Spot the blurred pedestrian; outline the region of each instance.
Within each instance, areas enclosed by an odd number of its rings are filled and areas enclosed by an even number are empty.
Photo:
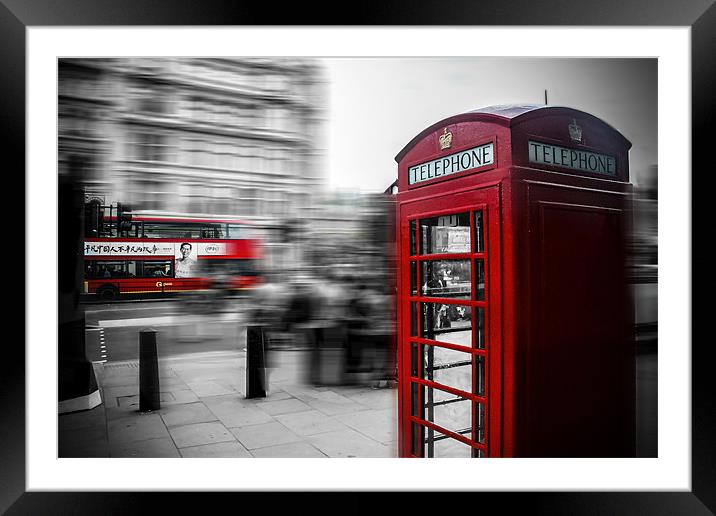
[[[265,325],[269,331],[278,329],[286,308],[288,292],[279,272],[268,270],[258,273],[262,279],[261,283],[253,289],[251,295],[248,300],[247,320],[253,323]]]
[[[315,314],[315,307],[316,301],[315,296],[316,290],[312,287],[309,277],[301,275],[290,285],[290,300],[285,314],[283,319],[290,329],[299,324],[304,324],[310,321]]]

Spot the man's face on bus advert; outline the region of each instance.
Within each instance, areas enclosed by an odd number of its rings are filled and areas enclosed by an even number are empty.
[[[182,257],[181,259],[184,260],[188,258],[191,253],[191,245],[186,243],[181,245],[180,250]]]

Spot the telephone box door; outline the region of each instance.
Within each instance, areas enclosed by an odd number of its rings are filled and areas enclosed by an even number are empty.
[[[400,211],[400,354],[400,455],[404,457],[485,457],[499,454],[500,322],[500,293],[499,186],[492,186],[466,192],[449,194],[401,204]]]

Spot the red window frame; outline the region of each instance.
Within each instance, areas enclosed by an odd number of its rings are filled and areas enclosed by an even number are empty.
[[[499,236],[497,230],[498,197],[492,194],[484,195],[486,188],[464,193],[468,202],[450,203],[451,207],[440,207],[446,204],[439,198],[434,202],[418,201],[405,212],[401,212],[401,227],[407,230],[400,242],[402,258],[401,305],[401,394],[403,398],[400,424],[402,456],[414,457],[422,456],[425,446],[424,438],[420,446],[419,454],[415,454],[413,432],[421,427],[433,430],[473,448],[472,456],[489,457],[499,445],[499,432],[493,437],[493,426],[499,425],[499,365],[498,316],[499,296],[497,291],[499,268]],[[422,336],[422,320],[418,321],[417,336],[412,333],[413,306],[417,308],[417,318],[423,319],[423,303],[437,303],[470,307],[472,314],[470,347],[428,339]],[[455,215],[469,212],[470,230],[470,252],[423,254],[420,220],[446,215]],[[441,298],[427,295],[422,291],[422,263],[435,260],[467,260],[470,265],[470,299]],[[471,362],[471,392],[459,389],[423,378],[424,345],[464,352]],[[471,427],[468,437],[428,421],[425,417],[424,387],[435,388],[462,398],[471,402]],[[480,260],[483,264],[484,296],[478,301],[477,264]],[[477,212],[482,212],[482,249],[478,250],[475,229]],[[478,348],[478,308],[483,310],[484,348]],[[477,357],[483,357],[484,391],[479,393]],[[479,439],[478,414],[480,404],[484,408],[482,434],[483,439]],[[418,346],[418,365],[413,364],[413,345]],[[411,254],[411,238],[410,231],[414,231],[415,254]],[[418,415],[413,413],[415,407],[420,407]],[[425,204],[430,209],[420,210]]]

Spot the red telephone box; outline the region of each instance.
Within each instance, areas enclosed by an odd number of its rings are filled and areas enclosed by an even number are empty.
[[[453,116],[425,128],[397,156],[398,281],[399,450],[402,457],[626,457],[635,455],[635,378],[632,310],[626,272],[626,235],[629,229],[630,195],[628,152],[631,145],[619,132],[595,116],[570,108],[525,105],[492,107]]]

